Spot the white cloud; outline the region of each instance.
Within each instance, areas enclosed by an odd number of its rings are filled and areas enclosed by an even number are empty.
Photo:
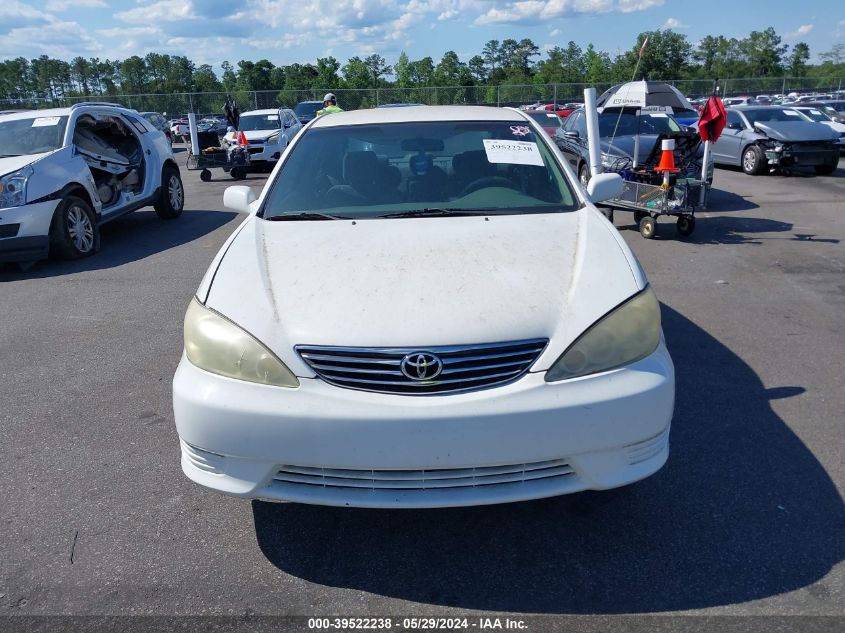
[[[103,0],[48,0],[45,7],[47,11],[61,12],[73,8],[107,8],[109,5]]]
[[[0,38],[0,58],[23,56],[28,57],[36,57],[43,54],[60,59],[69,59],[78,55],[87,55],[99,53],[103,48],[102,44],[90,36],[90,31],[76,22],[58,21],[47,14],[47,24],[14,28]]]
[[[664,0],[619,0],[619,10],[623,13],[627,13],[646,10],[652,8],[664,5]]]
[[[812,31],[815,25],[812,24],[807,24],[799,26],[795,31],[788,32],[784,35],[788,39],[794,39],[806,35]]]
[[[474,23],[477,25],[515,23],[538,23],[568,15],[604,13],[612,11],[614,7],[612,0],[518,0],[514,2],[506,2],[500,9],[497,5],[477,17]]]
[[[556,28],[549,32],[549,37],[555,37],[559,35],[561,30]]]
[[[665,29],[676,29],[687,28],[687,25],[684,24],[679,20],[673,17],[669,17],[663,25],[662,28]]]
[[[144,5],[126,11],[115,13],[115,17],[119,20],[131,23],[154,23],[163,20],[176,20],[193,16],[193,8],[191,0],[162,0]]]

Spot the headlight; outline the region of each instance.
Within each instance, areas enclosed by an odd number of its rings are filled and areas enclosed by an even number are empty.
[[[653,291],[648,287],[615,309],[592,326],[571,345],[546,373],[545,381],[552,382],[597,373],[632,363],[653,353],[659,344],[661,323],[659,304]]]
[[[20,206],[26,204],[26,191],[28,180],[34,172],[32,166],[27,166],[22,169],[0,178],[0,208],[6,208]]]
[[[616,162],[620,157],[609,154],[602,152],[601,157],[602,166],[608,168],[612,168]]]
[[[277,132],[268,137],[265,142],[267,144],[278,144],[280,140],[280,132]]]
[[[278,358],[251,335],[224,317],[200,304],[195,297],[191,302],[186,313],[184,325],[184,345],[187,358],[194,365],[209,372],[236,379],[269,385],[294,388],[300,386],[297,378]]]

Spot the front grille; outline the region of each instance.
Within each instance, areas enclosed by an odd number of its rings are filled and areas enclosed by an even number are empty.
[[[264,147],[262,146],[256,147],[250,146],[247,148],[249,154],[258,154],[264,151]]]
[[[331,384],[345,388],[403,395],[432,395],[477,390],[501,385],[514,381],[525,373],[539,356],[547,344],[547,338],[504,343],[410,348],[374,348],[297,346],[296,350],[320,378]],[[431,379],[415,380],[408,377],[402,370],[403,359],[421,354],[433,354],[442,362],[441,372]]]
[[[576,473],[564,459],[537,462],[497,466],[445,469],[395,470],[340,469],[286,465],[280,467],[273,479],[274,483],[285,485],[315,486],[323,488],[349,488],[373,490],[422,490],[472,488],[566,478]]]

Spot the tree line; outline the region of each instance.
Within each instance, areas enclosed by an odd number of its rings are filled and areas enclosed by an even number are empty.
[[[693,45],[684,34],[669,30],[657,30],[640,33],[629,50],[612,55],[589,44],[584,50],[573,41],[547,50],[544,55],[531,39],[489,40],[480,53],[462,61],[454,51],[447,51],[437,63],[430,55],[414,61],[403,51],[392,66],[379,54],[351,57],[343,64],[333,56],[320,57],[315,63],[276,65],[266,59],[221,63],[222,75],[218,76],[209,64],[196,65],[186,56],[155,53],[118,60],[79,57],[66,61],[43,55],[35,59],[16,58],[0,62],[0,99],[36,99],[59,100],[67,97],[157,93],[322,90],[443,86],[480,86],[565,83],[601,84],[630,80],[639,61],[636,79],[706,79],[737,77],[759,78],[788,76],[838,79],[845,75],[845,43],[819,54],[820,64],[810,64],[810,47],[802,41],[789,47],[772,27],[754,32],[742,39],[708,35]],[[641,59],[640,49],[647,37],[648,41]]]

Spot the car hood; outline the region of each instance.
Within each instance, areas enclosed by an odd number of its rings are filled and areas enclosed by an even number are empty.
[[[635,141],[635,136],[616,136],[611,143],[609,138],[601,138],[601,151],[615,156],[620,156],[628,158],[632,158],[634,153]],[[638,162],[641,163],[647,159],[653,148],[657,140],[657,135],[640,135],[640,142],[638,156]]]
[[[820,123],[805,121],[770,121],[768,122],[756,122],[753,126],[758,130],[774,140],[783,141],[825,141],[838,139],[838,135],[829,127]]]
[[[7,175],[43,158],[52,152],[34,154],[1,158],[0,159],[0,177]]]
[[[543,371],[591,324],[642,288],[645,282],[637,262],[617,233],[593,207],[573,212],[514,216],[381,219],[351,221],[305,221],[271,222],[252,216],[231,243],[216,272],[207,297],[207,305],[246,329],[271,349],[299,376],[313,376],[313,372],[294,354],[294,345],[420,347],[549,338],[553,341],[534,368]]]

